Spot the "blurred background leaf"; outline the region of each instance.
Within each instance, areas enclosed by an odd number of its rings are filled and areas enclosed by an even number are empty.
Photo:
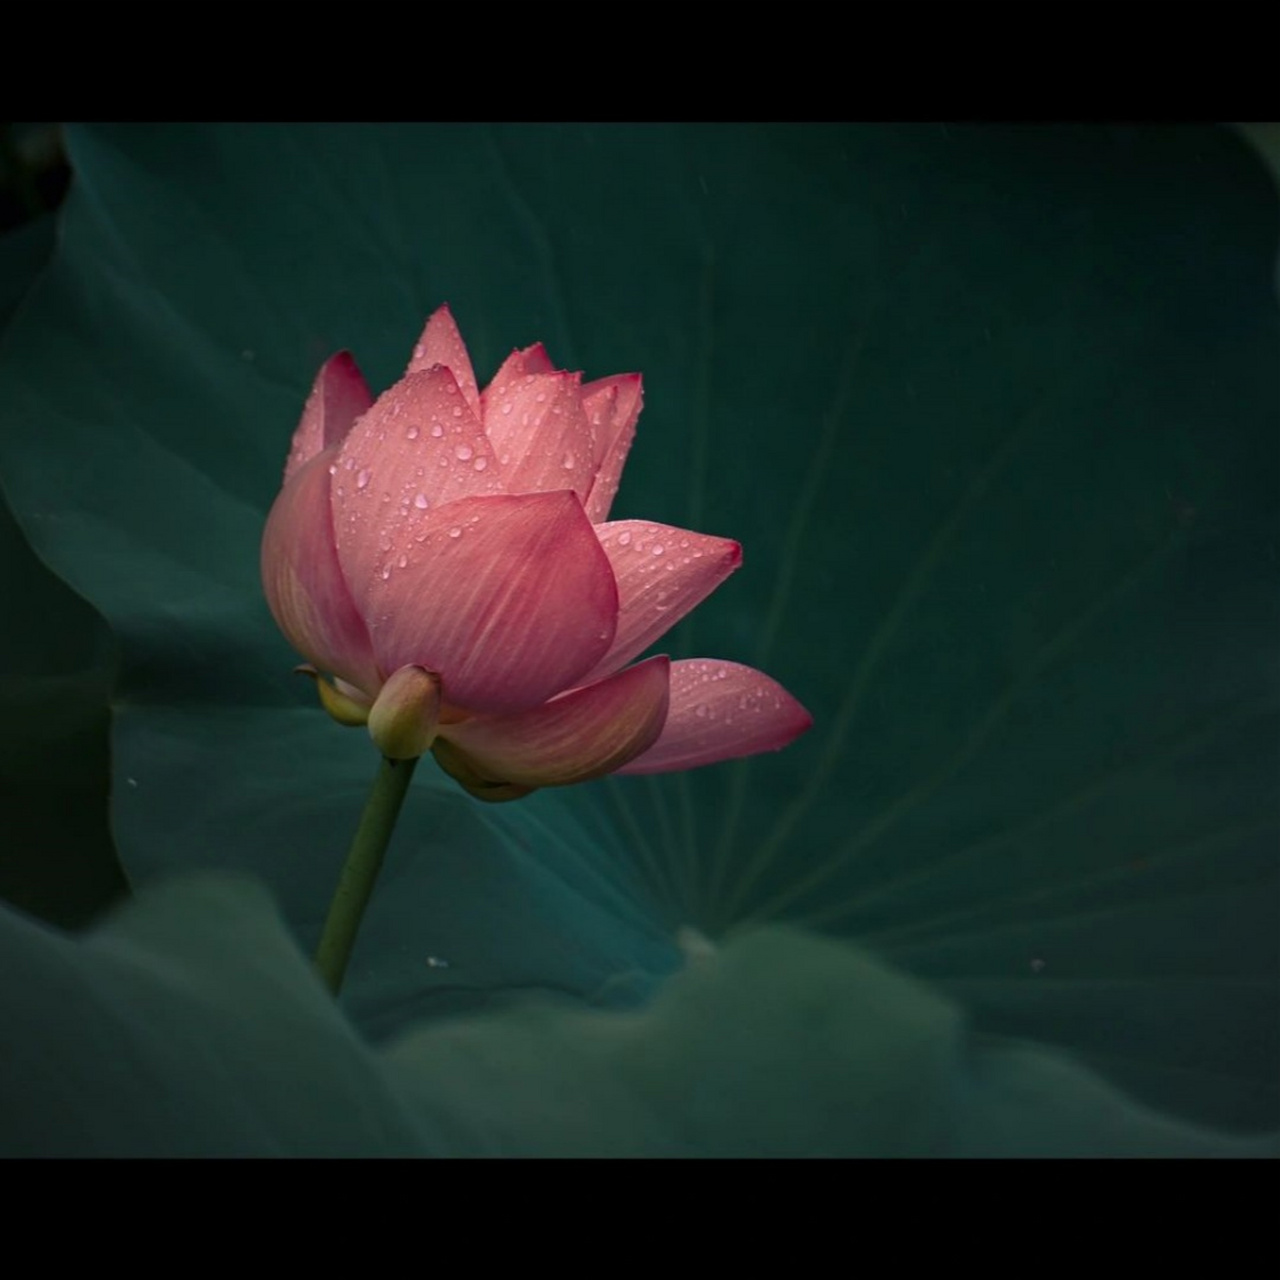
[[[640,368],[647,407],[616,511],[741,538],[745,568],[670,639],[670,652],[755,662],[791,688],[816,714],[810,737],[781,755],[664,779],[618,780],[484,810],[424,772],[358,949],[346,1004],[359,1025],[380,1038],[430,1012],[472,1009],[538,989],[597,1006],[641,1001],[676,964],[675,932],[689,924],[712,936],[782,919],[857,940],[966,1007],[978,1031],[1066,1048],[1138,1099],[1189,1120],[1247,1131],[1277,1124],[1277,493],[1276,193],[1244,143],[1222,129],[908,126],[126,127],[74,131],[75,180],[56,257],[0,350],[0,459],[15,509],[37,551],[109,619],[123,646],[114,722],[116,840],[135,881],[180,867],[239,867],[265,877],[302,945],[310,946],[373,761],[362,735],[337,732],[312,706],[259,596],[256,543],[303,396],[319,360],[347,345],[378,388],[395,379],[427,313],[449,300],[483,379],[512,347],[543,339],[557,363],[595,375]]]
[[[385,1050],[372,1050],[341,1015],[256,883],[223,875],[145,886],[136,901],[79,939],[0,912],[0,971],[24,977],[6,988],[6,1051],[0,1060],[0,1155],[269,1156],[489,1155],[808,1156],[1100,1154],[1275,1156],[1275,1140],[1227,1138],[1135,1107],[1096,1078],[1050,1053],[971,1037],[961,1012],[946,999],[843,944],[770,930],[700,956],[639,1011],[586,1010],[542,997],[467,1017],[429,1019]]]

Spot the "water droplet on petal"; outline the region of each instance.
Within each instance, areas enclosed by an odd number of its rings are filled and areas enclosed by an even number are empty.
[[[386,566],[381,570],[380,577],[385,581],[389,579],[391,570],[390,571],[390,566]]]
[[[462,530],[458,525],[449,530],[449,538],[457,538],[461,536]]]
[[[457,385],[452,381],[446,384],[446,391],[450,394],[457,394]]]
[[[504,415],[508,415],[512,412],[513,406],[511,402],[506,402],[501,405],[501,413]]]
[[[545,402],[546,397],[544,392],[538,392],[535,396],[535,401],[539,403]]]
[[[467,461],[472,457],[473,451],[471,447],[465,444],[461,444],[455,447],[455,454],[458,459],[462,461]]]
[[[368,468],[364,468],[357,474],[357,487],[362,490],[367,487],[371,478],[371,473]]]
[[[654,544],[651,548],[651,554],[654,556],[661,556],[664,552],[664,548],[662,544]]]
[[[473,466],[477,472],[481,472],[486,469],[488,464],[487,460],[484,456],[480,456],[475,459]]]
[[[337,467],[336,463],[329,465],[328,471],[331,476],[336,475],[337,471]]]
[[[576,462],[574,455],[570,450],[564,454],[562,461],[562,467],[566,470],[570,470],[574,469]]]
[[[622,531],[618,536],[617,540],[620,545],[625,546],[630,544],[632,540],[632,535],[630,531]]]
[[[408,562],[406,555],[402,554],[399,557],[397,561],[398,567],[402,568],[402,569],[406,567]]]
[[[429,501],[425,494],[420,492],[414,497],[414,506],[421,510],[427,509],[429,505]]]
[[[452,411],[452,416],[459,419],[462,415],[462,407],[459,405],[455,405]]]
[[[389,551],[393,545],[391,539],[388,535],[384,534],[379,538],[379,546],[382,551]]]
[[[420,429],[416,426],[410,426],[407,430],[406,434],[408,439],[415,440],[419,437]]]
[[[702,718],[706,718],[709,713],[709,706],[704,703],[700,703],[695,707],[694,712],[695,716]]]
[[[443,434],[443,427],[438,423],[434,423],[430,430],[431,437],[440,438]]]

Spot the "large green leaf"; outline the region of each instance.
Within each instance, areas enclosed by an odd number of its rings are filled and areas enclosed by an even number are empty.
[[[0,989],[5,993],[6,1051],[0,1065],[0,1155],[979,1155],[1038,1154],[1275,1155],[1275,1141],[1231,1139],[1136,1108],[1089,1073],[1036,1050],[974,1038],[954,1004],[844,945],[771,930],[698,957],[641,1011],[587,1011],[541,996],[500,1011],[430,1021],[383,1051],[371,1050],[339,1014],[258,887],[223,876],[152,886],[98,930],[76,940],[0,911]]]
[[[427,312],[447,298],[486,377],[510,347],[543,338],[557,362],[597,374],[642,369],[647,405],[617,510],[741,538],[745,568],[672,637],[672,651],[752,661],[783,681],[815,711],[816,729],[785,754],[669,779],[607,782],[487,810],[422,773],[357,954],[348,1007],[377,1035],[419,1016],[547,986],[602,1005],[642,998],[675,963],[674,932],[786,919],[852,937],[965,1002],[980,1030],[1068,1046],[1143,1100],[1196,1120],[1249,1129],[1280,1120],[1276,973],[1278,317],[1270,286],[1277,204],[1262,167],[1231,134],[1207,129],[1003,129],[922,127],[129,128],[74,132],[75,181],[55,262],[0,350],[0,457],[15,508],[38,551],[107,617],[121,638],[124,664],[114,723],[116,840],[135,879],[179,866],[247,867],[268,879],[300,941],[309,945],[373,762],[368,744],[322,718],[260,600],[255,548],[294,420],[317,362],[349,345],[377,387],[395,378]]]

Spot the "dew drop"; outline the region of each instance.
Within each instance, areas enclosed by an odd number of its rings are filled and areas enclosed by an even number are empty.
[[[406,434],[408,439],[415,440],[419,437],[420,429],[416,426],[410,426],[407,430]]]
[[[357,474],[357,487],[362,490],[369,484],[371,477],[371,473],[368,468],[364,468]]]
[[[537,403],[541,403],[545,402],[546,397],[544,392],[538,392],[535,396],[535,400]]]
[[[381,579],[385,581],[389,579],[391,571],[389,566],[385,566],[380,572]]]
[[[618,541],[619,545],[625,546],[630,544],[632,540],[632,534],[628,531],[623,531],[618,536]]]
[[[486,469],[488,464],[487,460],[484,456],[480,456],[475,459],[473,466],[477,472],[481,472]]]
[[[422,510],[428,509],[429,501],[425,494],[420,492],[414,498],[414,505],[417,509]]]
[[[398,557],[397,563],[398,567],[403,568],[407,567],[408,560],[406,555],[403,554]]]
[[[388,535],[384,534],[379,538],[379,546],[381,551],[390,551],[392,544],[391,538]]]
[[[431,437],[440,438],[443,434],[443,427],[438,423],[434,423],[430,430]]]
[[[462,530],[458,525],[449,530],[449,537],[455,539],[461,536]]]
[[[331,476],[336,475],[337,471],[337,467],[336,463],[329,465],[328,471]]]
[[[654,556],[661,556],[664,552],[664,547],[660,544],[654,544],[651,549],[651,554]]]
[[[694,715],[700,718],[705,718],[709,715],[710,709],[707,703],[700,703],[694,708]]]
[[[472,457],[473,451],[471,447],[465,444],[461,444],[455,447],[455,456],[462,461],[467,461]]]
[[[511,402],[506,402],[501,405],[501,412],[504,416],[509,414],[513,411],[513,406]]]
[[[576,461],[573,453],[570,451],[565,453],[562,459],[562,467],[566,470],[573,470],[576,464]]]

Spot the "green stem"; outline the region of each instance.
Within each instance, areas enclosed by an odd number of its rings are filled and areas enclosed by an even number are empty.
[[[339,991],[363,916],[367,906],[418,759],[394,760],[383,758],[340,875],[316,954],[315,966],[334,995]]]

